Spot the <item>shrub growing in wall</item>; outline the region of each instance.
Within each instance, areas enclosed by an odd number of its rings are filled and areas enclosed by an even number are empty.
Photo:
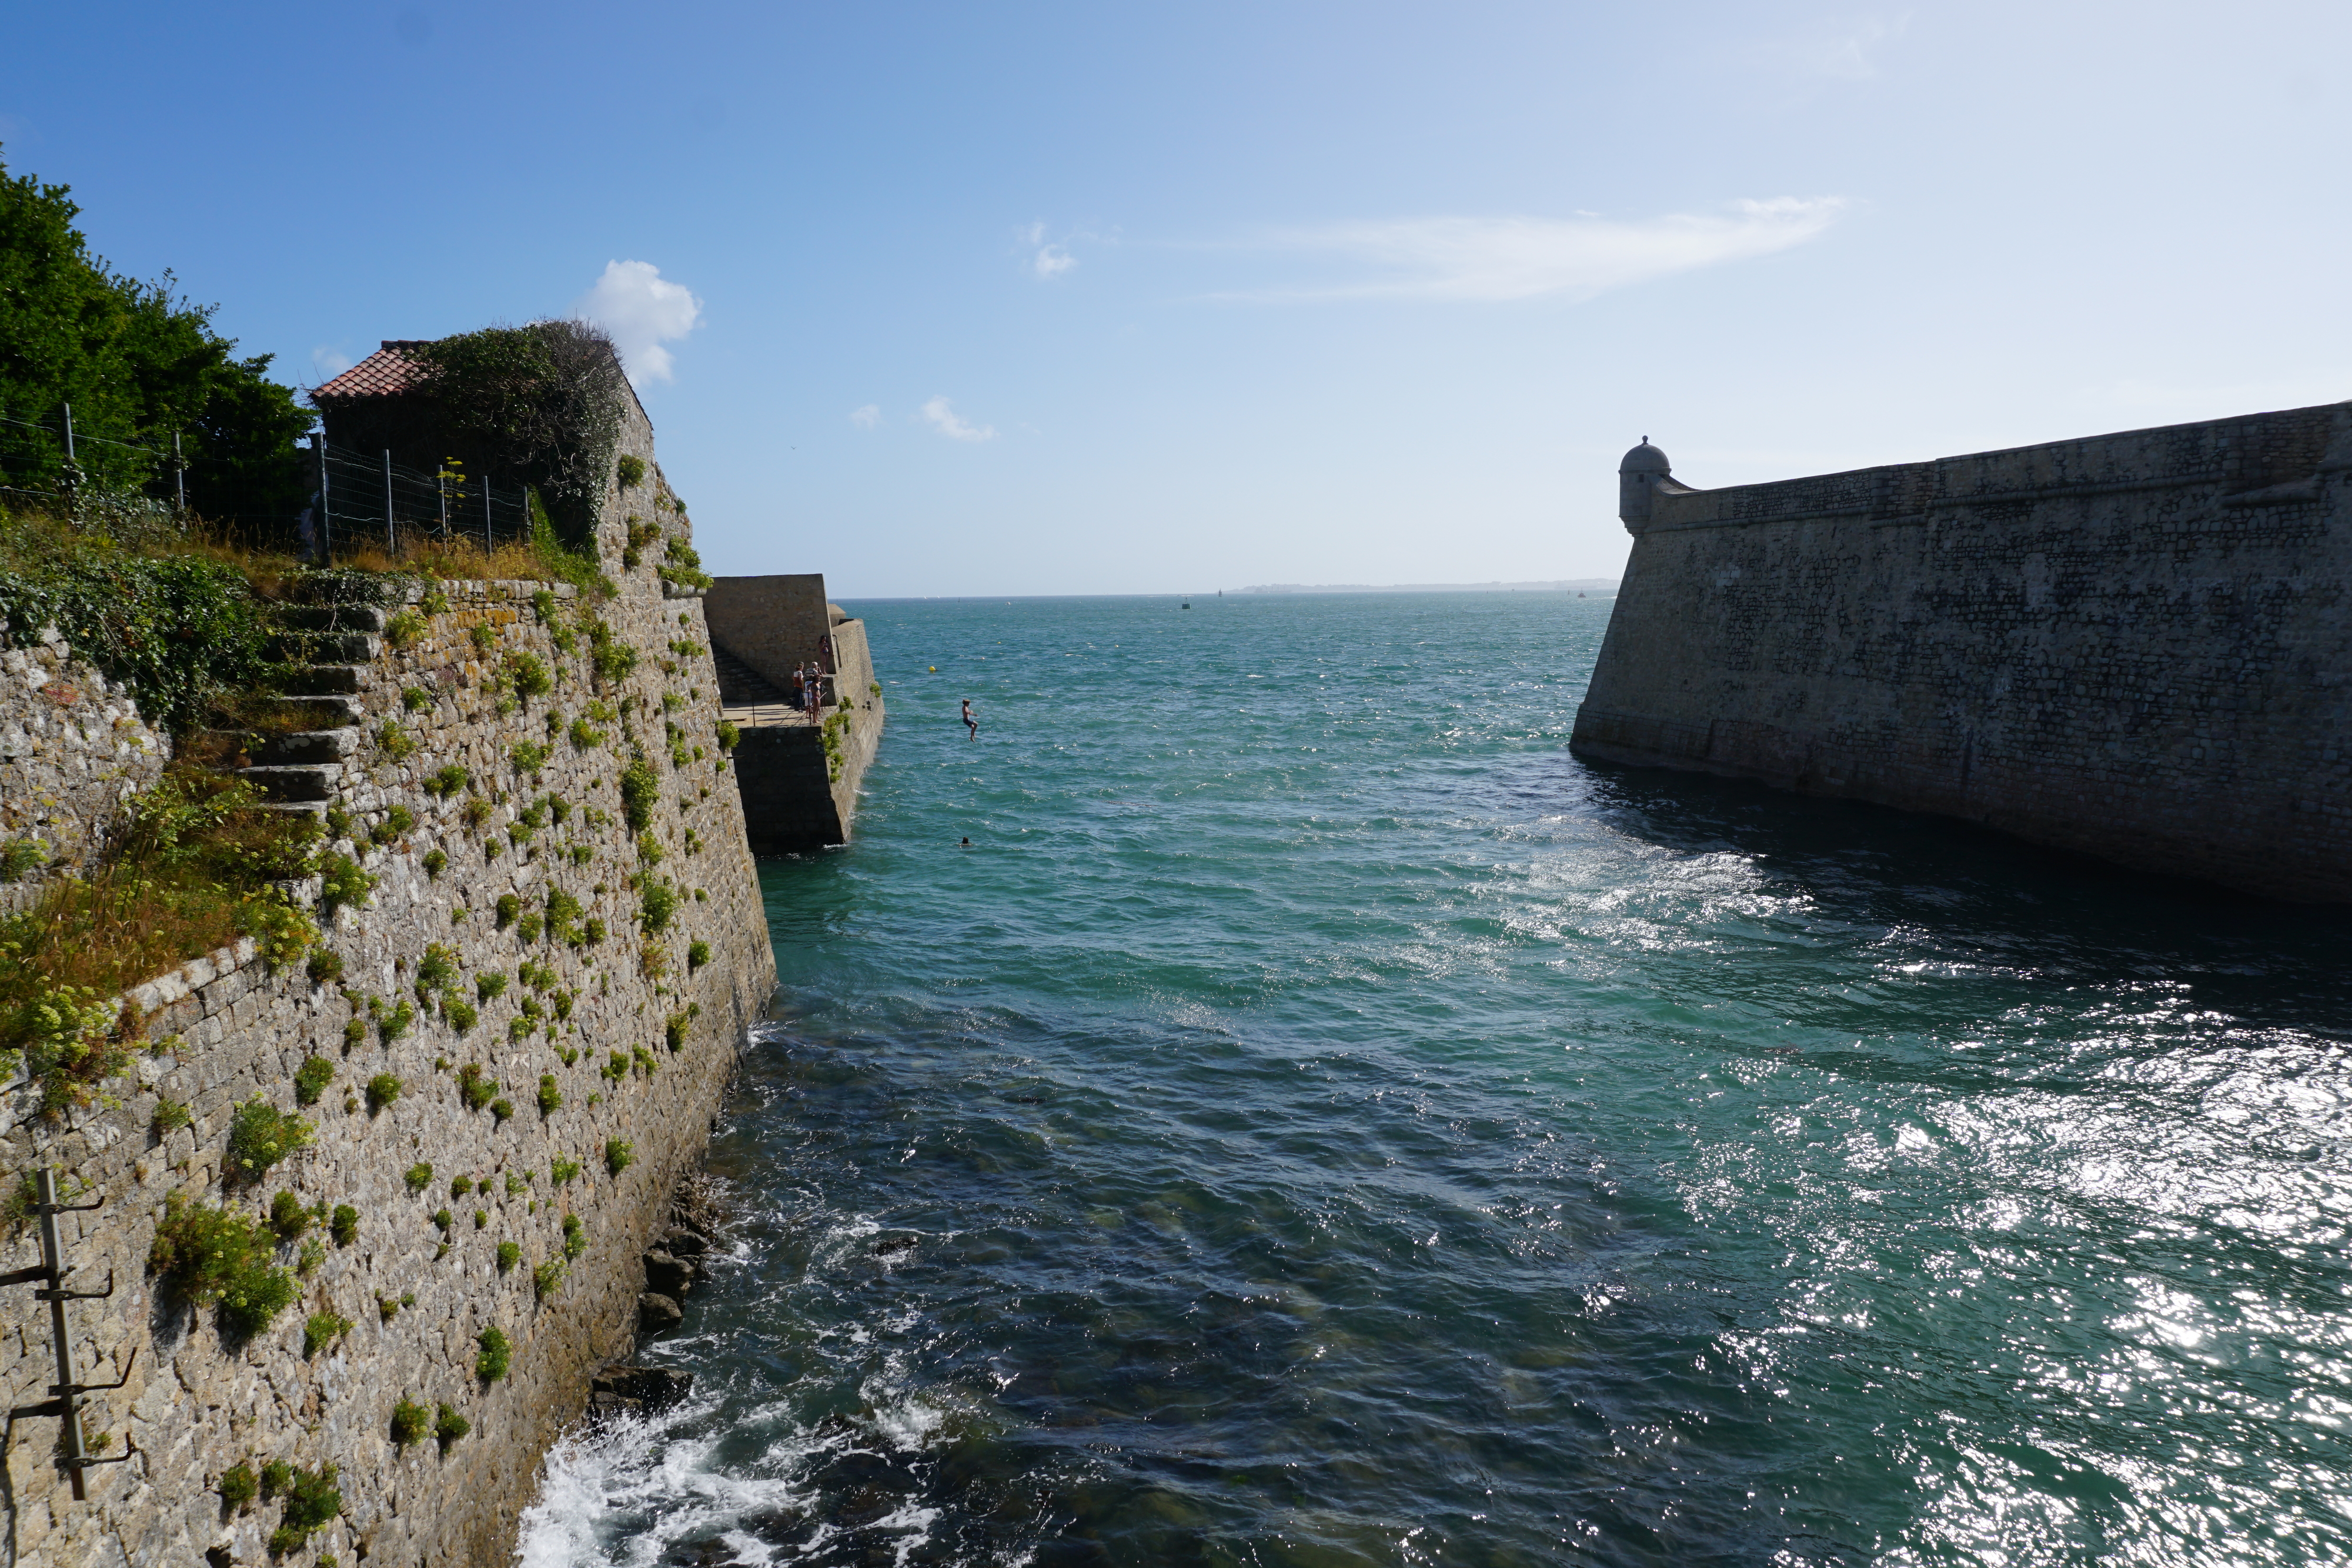
[[[533,653],[520,650],[509,652],[504,660],[504,675],[516,696],[525,699],[547,695],[552,689],[552,677],[545,663]]]
[[[348,857],[331,853],[321,862],[322,876],[321,906],[331,917],[344,905],[359,905],[367,903],[377,881]]]
[[[341,1497],[337,1487],[338,1468],[326,1464],[315,1471],[293,1468],[282,1490],[285,1500],[281,1524],[271,1535],[268,1544],[271,1553],[281,1556],[302,1549],[311,1533],[331,1522],[341,1511]]]
[[[310,1124],[298,1116],[280,1112],[258,1097],[240,1104],[233,1115],[228,1142],[229,1166],[237,1178],[250,1183],[297,1150],[309,1145],[313,1132]]]
[[[470,1432],[470,1422],[449,1406],[445,1403],[437,1406],[434,1430],[436,1438],[444,1451]]]
[[[283,1241],[297,1240],[307,1230],[312,1216],[291,1191],[280,1191],[273,1199],[269,1212],[270,1227]]]
[[[495,1382],[506,1378],[510,1367],[512,1347],[508,1338],[499,1327],[493,1325],[483,1330],[478,1339],[479,1350],[476,1368],[478,1375],[483,1382]]]
[[[285,1271],[271,1266],[278,1238],[254,1218],[234,1209],[190,1203],[176,1190],[166,1197],[166,1209],[151,1245],[148,1265],[192,1305],[217,1304],[226,1327],[246,1334],[260,1332],[297,1295],[294,1281]]]
[[[478,1111],[488,1105],[498,1094],[499,1086],[499,1081],[488,1077],[478,1063],[469,1061],[459,1069],[458,1082],[461,1100],[468,1110]]]
[[[334,1077],[336,1070],[334,1064],[326,1059],[313,1055],[306,1058],[298,1071],[295,1079],[298,1102],[302,1104],[315,1103]]]
[[[404,1448],[422,1440],[430,1428],[431,1413],[425,1407],[404,1397],[396,1402],[391,1417],[390,1429],[394,1441]]]
[[[313,1357],[321,1350],[347,1334],[353,1325],[351,1320],[329,1312],[324,1312],[310,1316],[305,1324],[303,1353],[306,1359]]]
[[[659,793],[658,779],[642,752],[635,755],[621,774],[620,786],[625,817],[632,831],[643,831],[650,827]]]

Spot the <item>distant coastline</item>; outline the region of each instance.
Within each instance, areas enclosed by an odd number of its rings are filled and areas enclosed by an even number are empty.
[[[1380,585],[1358,584],[1278,584],[1249,586],[1225,591],[1239,594],[1319,594],[1360,592],[1519,591],[1548,591],[1616,593],[1619,579],[1590,579],[1518,581],[1513,582],[1426,583]]]

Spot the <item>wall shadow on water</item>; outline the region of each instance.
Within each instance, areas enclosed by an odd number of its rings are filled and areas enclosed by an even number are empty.
[[[2190,984],[2200,1002],[2258,1025],[2340,1035],[2352,1017],[2352,970],[2340,956],[2352,938],[2352,907],[2282,904],[2197,881],[2137,872],[1959,821],[1868,803],[1806,796],[1745,780],[1577,760],[1587,812],[1614,830],[1679,854],[1728,852],[1746,857],[1772,886],[1810,898],[1824,916],[1859,925],[1914,929],[1987,964],[2095,987],[2156,980]]]

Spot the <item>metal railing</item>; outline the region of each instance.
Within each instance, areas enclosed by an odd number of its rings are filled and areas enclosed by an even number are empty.
[[[488,551],[502,541],[529,540],[534,528],[528,486],[467,473],[453,460],[429,473],[395,463],[388,450],[371,454],[330,446],[323,435],[313,435],[308,458],[315,482],[310,515],[320,528],[315,543],[321,552],[381,539],[387,549],[396,550],[404,536],[425,536],[438,539],[478,541]]]

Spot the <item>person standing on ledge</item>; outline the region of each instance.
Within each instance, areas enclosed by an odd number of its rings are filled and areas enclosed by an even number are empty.
[[[962,699],[961,709],[961,718],[968,727],[968,739],[976,740],[978,727],[970,699]]]

